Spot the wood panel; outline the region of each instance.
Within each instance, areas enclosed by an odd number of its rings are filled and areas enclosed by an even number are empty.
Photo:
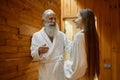
[[[63,6],[63,15],[62,13],[63,17],[70,17],[70,13],[71,15],[70,10],[71,12],[70,8],[71,2],[70,1],[72,0],[62,0],[63,4],[62,2]]]
[[[78,10],[77,12],[78,5],[77,4],[77,0],[75,1],[76,0],[71,0],[70,11],[70,16],[72,17],[76,17]]]
[[[111,24],[111,18],[109,6],[110,2],[109,4],[109,0],[104,1],[106,0],[104,0],[103,3],[102,7],[104,7],[104,8],[100,10],[105,12],[101,14],[103,15],[101,16],[105,16],[103,17],[102,18],[102,22],[103,20],[102,27],[103,27],[101,31],[103,31],[101,33],[101,37],[102,43],[101,41],[102,45],[102,49],[103,53],[102,52],[103,58],[103,65],[102,63],[103,67],[102,66],[103,71],[102,78],[100,79],[111,80],[112,80],[112,70],[111,72],[112,69],[104,66],[108,64],[112,65],[111,50],[112,46],[111,45],[111,27],[110,22]]]
[[[111,24],[114,30],[113,29],[112,35],[112,39],[113,37],[112,42],[112,53],[113,57],[112,58],[113,68],[112,69],[113,73],[111,74],[113,74],[112,79],[115,80],[119,80],[120,78],[120,68],[119,70],[120,64],[120,57],[119,59],[120,55],[120,41],[119,43],[120,39],[120,34],[119,36],[120,32],[120,22],[119,24],[120,20],[120,14],[119,16],[120,12],[120,8],[119,10],[120,6],[119,8],[120,2],[119,0],[115,0],[115,1],[110,0],[111,4],[110,3],[111,7],[110,5],[111,9],[111,20],[112,24]]]
[[[77,15],[78,9],[78,1],[76,0],[61,0],[62,5],[61,6],[62,11],[61,12],[63,16],[63,18],[67,18],[74,17]]]
[[[85,0],[77,0],[77,10],[78,8],[77,12],[81,11],[80,10],[85,8]]]
[[[85,8],[88,8],[93,9],[94,4],[94,0],[85,0],[85,5],[84,3]]]

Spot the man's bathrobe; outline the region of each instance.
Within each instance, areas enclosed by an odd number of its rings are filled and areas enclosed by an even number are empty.
[[[64,52],[65,50],[70,51],[71,43],[69,40],[68,41],[64,33],[59,31],[59,29],[55,35],[54,40],[53,38],[53,42],[51,42],[44,30],[44,28],[41,29],[41,30],[33,34],[31,45],[31,56],[32,56],[34,61],[39,61],[40,64],[39,69],[39,80],[65,80],[64,69]],[[38,48],[43,45],[45,44],[49,47],[49,51],[48,52],[44,54],[40,54],[39,56],[38,52]]]
[[[71,53],[71,55],[70,60],[66,61],[65,62],[65,67],[64,65],[65,69],[65,73],[66,77],[70,80],[78,80],[78,79],[83,77],[86,71],[87,67],[87,60],[86,53],[87,55],[86,51],[85,42],[85,37],[83,31],[82,30],[80,31],[75,35],[72,48]]]

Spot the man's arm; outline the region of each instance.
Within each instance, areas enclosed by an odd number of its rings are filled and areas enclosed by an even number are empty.
[[[65,34],[64,33],[64,38],[65,50],[69,52],[70,53],[71,52],[72,42],[67,38]]]
[[[43,54],[47,52],[49,48],[47,47],[45,46],[47,45],[41,45],[43,46],[39,45],[39,44],[38,40],[36,36],[37,35],[33,35],[31,43],[31,49],[30,47],[31,51],[31,56],[32,56],[34,61],[38,61],[42,59],[43,59]]]
[[[47,53],[49,49],[50,48],[45,45],[47,44],[42,45],[42,46],[38,48],[38,51],[39,55]]]

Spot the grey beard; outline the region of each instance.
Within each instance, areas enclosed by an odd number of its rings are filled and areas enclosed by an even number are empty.
[[[47,23],[46,22],[45,28],[47,35],[51,37],[54,37],[57,31],[57,28],[55,24],[55,26],[51,26]]]

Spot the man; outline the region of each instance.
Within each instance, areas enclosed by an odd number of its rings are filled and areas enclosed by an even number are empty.
[[[38,61],[40,62],[39,71],[39,80],[65,80],[64,71],[64,52],[65,50],[69,51],[70,49],[71,44],[69,40],[68,41],[64,33],[58,30],[58,26],[56,22],[56,16],[53,10],[49,9],[47,10],[45,10],[42,16],[43,24],[44,22],[44,27],[39,31],[33,34],[31,45],[31,55],[33,58],[33,60]]]

